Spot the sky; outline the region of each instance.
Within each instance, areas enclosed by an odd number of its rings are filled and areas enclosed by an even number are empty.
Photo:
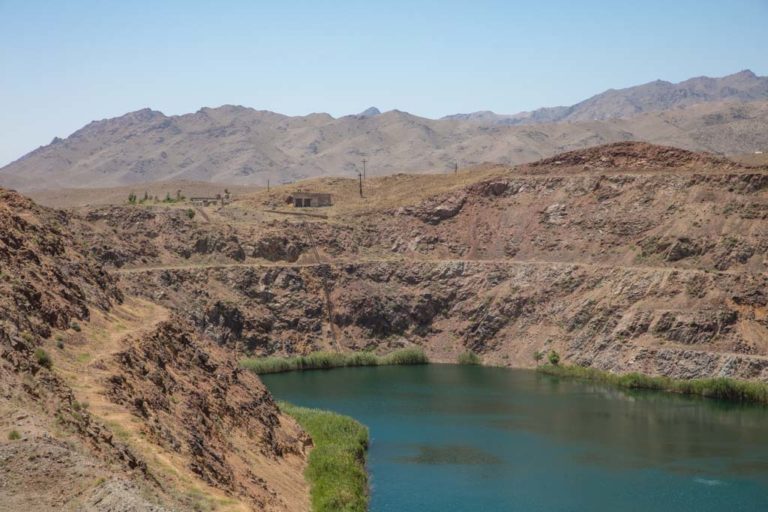
[[[324,111],[338,117],[376,106],[383,111],[397,109],[430,118],[481,109],[510,114],[540,107],[572,104],[610,88],[621,88],[660,79],[676,82],[695,76],[721,76],[747,69],[768,76],[768,0],[649,0],[633,2],[574,0],[355,1],[137,0],[0,0],[0,167],[58,136],[63,138],[89,122],[149,107],[169,115],[193,112],[204,106],[235,104],[293,115]]]

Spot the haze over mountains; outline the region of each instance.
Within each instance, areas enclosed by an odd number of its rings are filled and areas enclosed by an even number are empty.
[[[720,78],[696,77],[679,83],[675,83],[659,80],[641,85],[618,90],[611,89],[574,105],[539,109],[512,115],[500,115],[487,111],[447,116],[442,119],[471,119],[487,122],[513,125],[558,122],[573,122],[624,118],[647,112],[655,112],[688,106],[700,103],[721,101],[725,100],[752,101],[768,99],[768,77],[757,77],[750,69]]]
[[[455,161],[461,166],[487,162],[520,164],[568,150],[625,140],[639,140],[725,154],[745,153],[768,148],[768,77],[759,77],[747,70],[721,78],[698,77],[676,84],[660,81],[620,90],[609,90],[570,107],[545,108],[513,115],[499,115],[489,112],[458,114],[434,120],[395,110],[383,113],[372,107],[357,115],[335,118],[325,113],[294,117],[230,105],[172,117],[147,108],[116,118],[92,122],[63,140],[57,138],[0,170],[0,184],[26,190],[59,187],[107,187],[179,179],[261,185],[324,175],[355,175],[366,158],[368,172],[374,176],[397,172],[439,172],[452,168]]]

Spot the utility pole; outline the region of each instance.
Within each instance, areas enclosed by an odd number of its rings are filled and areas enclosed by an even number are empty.
[[[458,172],[458,163],[456,160],[454,163],[454,174],[456,175]]]
[[[270,189],[270,181],[268,178],[267,183],[267,190],[269,193]]]
[[[365,180],[366,176],[366,163],[367,161],[364,157],[362,161],[363,165],[363,177]]]
[[[363,193],[362,182],[363,174],[358,171],[359,183],[359,194],[362,199],[363,197]]]

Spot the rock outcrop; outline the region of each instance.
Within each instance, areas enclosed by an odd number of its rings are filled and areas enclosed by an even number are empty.
[[[241,370],[234,355],[180,319],[153,327],[133,318],[141,329],[150,329],[125,338],[92,325],[95,319],[118,330],[127,328],[118,320],[110,320],[118,309],[131,316],[139,312],[122,302],[127,298],[117,279],[103,267],[106,262],[118,267],[136,258],[133,243],[117,229],[127,224],[148,236],[158,215],[136,208],[118,222],[117,215],[111,217],[117,236],[96,223],[104,218],[101,213],[89,214],[90,222],[73,215],[40,207],[14,192],[0,189],[0,432],[0,508],[12,510],[100,510],[162,512],[166,510],[197,510],[201,502],[176,488],[180,481],[208,485],[209,490],[260,511],[308,510],[308,492],[301,476],[310,439],[293,421],[281,415],[274,401],[256,376]],[[147,464],[161,450],[178,455],[178,471],[171,476],[159,474],[157,461]],[[122,425],[100,415],[111,413],[122,409],[131,420]],[[212,322],[227,316],[226,308],[208,313]],[[129,431],[136,426],[147,438],[139,443]],[[170,214],[168,222],[183,226],[183,219]],[[82,398],[84,394],[101,402],[92,407]],[[88,241],[102,237],[100,246],[88,247]],[[139,257],[153,258],[155,253],[138,251]],[[232,259],[224,244],[222,253]]]

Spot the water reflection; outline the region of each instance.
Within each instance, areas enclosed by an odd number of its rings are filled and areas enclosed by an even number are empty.
[[[503,460],[490,453],[470,445],[417,445],[413,447],[419,452],[413,455],[395,457],[394,460],[404,463],[427,464],[436,464],[482,465],[493,464],[500,464]]]

